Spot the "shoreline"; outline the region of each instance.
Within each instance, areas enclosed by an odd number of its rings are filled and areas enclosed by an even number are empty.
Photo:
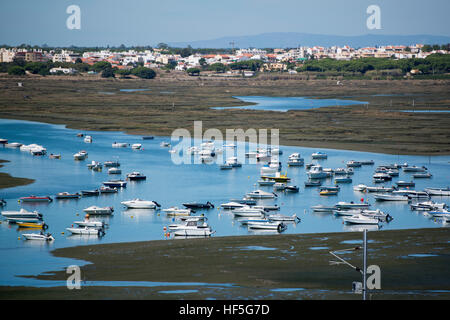
[[[360,295],[351,293],[351,281],[360,281],[360,275],[346,265],[333,266],[328,262],[335,259],[327,251],[353,248],[362,242],[362,232],[341,232],[308,234],[214,237],[203,239],[178,239],[90,245],[62,248],[51,251],[52,256],[77,259],[90,262],[81,267],[82,279],[90,284],[79,290],[69,290],[64,287],[0,287],[0,298],[5,299],[205,299],[211,298],[229,300],[238,299],[285,299],[289,300],[304,299],[361,299]],[[450,281],[446,272],[450,258],[450,234],[446,228],[391,230],[368,232],[368,264],[381,266],[381,289],[370,294],[370,299],[450,299]],[[57,270],[34,277],[43,280],[67,280],[66,271]],[[343,256],[351,264],[358,266],[362,264],[362,249]],[[152,282],[146,285],[139,286],[140,281]],[[101,286],[95,281],[107,281]],[[125,281],[121,286],[117,281]],[[190,293],[179,293],[185,290]]]
[[[24,87],[18,88],[13,78],[0,78],[0,88],[7,89],[0,99],[0,118],[25,120],[64,125],[68,128],[82,130],[119,131],[134,135],[147,135],[170,136],[173,129],[184,128],[193,133],[193,120],[202,120],[204,129],[216,128],[224,132],[227,128],[260,129],[280,128],[280,145],[348,150],[403,155],[450,155],[450,149],[447,133],[442,129],[450,125],[448,117],[430,113],[384,112],[390,110],[398,111],[411,108],[412,100],[417,109],[424,108],[428,109],[447,108],[450,97],[448,90],[450,81],[408,80],[345,81],[345,86],[336,86],[335,82],[327,80],[302,81],[298,80],[233,80],[199,79],[198,81],[173,79],[145,80],[124,80],[46,79],[24,79]],[[233,96],[267,96],[328,98],[367,101],[370,108],[358,106],[325,107],[309,110],[291,110],[283,113],[271,111],[253,110],[214,110],[209,107],[228,107],[248,105]],[[120,92],[120,88],[145,86],[149,90],[136,92]],[[113,92],[117,93],[109,96],[99,92]]]
[[[35,182],[35,180],[33,179],[18,177],[14,177],[7,173],[1,172],[0,173],[0,190],[3,189],[11,188],[31,184]],[[2,163],[8,163],[11,161],[0,159],[0,168],[4,167],[3,166]]]

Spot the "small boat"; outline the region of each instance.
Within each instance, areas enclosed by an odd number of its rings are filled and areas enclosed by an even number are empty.
[[[94,215],[110,215],[112,214],[114,210],[113,207],[104,207],[93,206],[83,209],[83,211],[89,214]]]
[[[327,159],[328,156],[326,156],[328,155],[322,152],[317,152],[312,154],[312,159]]]
[[[86,135],[84,139],[84,142],[87,143],[92,143],[92,136],[88,135]]]
[[[354,192],[355,191],[359,191],[362,192],[366,191],[367,187],[366,185],[362,184],[358,184],[358,185],[353,187]]]
[[[274,175],[276,176],[265,176],[263,175],[262,174],[261,179],[272,180],[276,182],[287,182],[291,180],[286,174],[283,175],[278,172]]]
[[[345,209],[362,208],[367,208],[371,205],[370,204],[362,202],[360,203],[355,203],[352,201],[350,202],[339,202],[335,205],[337,209]]]
[[[363,165],[374,165],[374,161],[372,160],[367,160],[365,161],[364,161],[359,162]]]
[[[280,207],[276,204],[274,205],[257,205],[253,206],[253,208],[258,209],[260,209],[266,212],[269,211],[276,211],[280,210]]]
[[[85,153],[79,152],[73,155],[74,159],[74,160],[79,161],[85,160],[87,156],[87,154]]]
[[[33,196],[23,197],[22,197],[18,200],[21,202],[52,202],[53,200],[51,197],[47,196],[37,196],[31,195]]]
[[[0,207],[2,207],[6,205],[7,203],[4,199],[0,199]]]
[[[155,138],[152,136],[143,136],[142,139],[145,140],[152,140]]]
[[[103,165],[99,162],[95,161],[93,161],[89,164],[87,164],[88,169],[93,169],[97,167],[98,168],[102,168]]]
[[[338,175],[353,175],[354,173],[353,169],[351,168],[338,168],[334,170],[334,174],[335,176]]]
[[[128,143],[114,142],[112,145],[113,148],[124,148],[128,147]]]
[[[247,225],[249,229],[256,229],[261,230],[259,229],[268,230],[276,230],[279,232],[283,232],[287,227],[284,223],[276,222],[272,222],[268,221],[266,222],[248,222]]]
[[[137,144],[132,144],[131,148],[135,150],[140,150],[142,146],[142,144],[141,144],[135,143]]]
[[[267,192],[266,192],[262,190],[256,190],[246,194],[246,196],[250,198],[262,199],[273,198],[278,196],[275,193]]]
[[[350,183],[352,182],[352,178],[348,177],[337,177],[339,178],[335,178],[335,183]]]
[[[279,214],[272,214],[268,216],[269,221],[274,221],[291,222],[299,222],[302,220],[295,214],[294,214],[290,216]]]
[[[304,164],[304,159],[302,158],[301,157],[300,153],[294,153],[289,156],[287,164],[289,165],[287,166],[303,166]]]
[[[262,179],[261,179],[257,181],[260,186],[273,186],[276,182],[272,180]]]
[[[4,145],[8,143],[8,139],[1,138],[0,140],[0,144],[3,144]]]
[[[112,167],[108,169],[108,174],[120,174],[122,173],[121,169],[120,169],[116,167]]]
[[[77,199],[81,197],[81,194],[79,193],[74,193],[72,194],[68,192],[61,192],[56,194],[55,199]]]
[[[17,224],[19,227],[24,228],[30,228],[41,229],[46,230],[48,227],[48,225],[43,222],[30,222],[18,221]]]
[[[237,217],[260,217],[264,215],[264,210],[251,207],[247,206],[244,207],[235,209],[231,212]]]
[[[256,205],[257,201],[256,200],[245,197],[241,199],[230,199],[231,202],[236,202],[242,204],[251,206]]]
[[[313,179],[323,179],[328,177],[328,173],[323,171],[323,170],[322,166],[318,165],[313,165],[307,173],[308,176],[310,180]]]
[[[74,227],[70,228],[67,228],[65,229],[73,234],[80,235],[96,235],[101,236],[105,235],[105,233],[103,229],[94,228],[90,227]]]
[[[34,240],[47,241],[51,241],[55,240],[53,236],[49,233],[45,234],[41,233],[33,233],[29,234],[22,234],[23,237],[27,240]]]
[[[374,196],[375,200],[380,201],[408,201],[408,197],[404,195],[383,194],[374,194]]]
[[[103,221],[91,220],[88,218],[83,221],[74,221],[73,223],[79,226],[79,227],[98,228],[103,228],[105,227],[105,223]]]
[[[126,187],[127,183],[126,181],[120,180],[112,180],[104,182],[103,183],[104,185],[108,187]]]
[[[106,161],[105,163],[104,161],[104,166],[107,167],[119,167],[120,165],[121,164],[117,161]]]
[[[351,160],[346,163],[347,167],[360,167],[362,166],[361,162],[353,160]]]
[[[428,213],[434,217],[437,217],[448,216],[450,213],[447,209],[443,209],[439,210],[433,210]]]
[[[448,188],[425,188],[425,190],[429,195],[434,196],[450,196],[450,187],[446,187]]]
[[[317,205],[314,206],[312,206],[311,209],[315,212],[331,212],[337,208],[334,206]]]
[[[122,201],[121,203],[129,209],[155,209],[158,207],[160,207],[160,204],[159,204],[155,201],[142,200],[137,198],[137,199],[130,200],[128,201]]]
[[[413,178],[417,179],[418,178],[431,178],[432,176],[432,174],[431,174],[427,172],[428,173],[419,173],[413,174]]]
[[[430,197],[430,196],[427,192],[423,191],[417,191],[413,190],[413,192],[411,192],[406,196],[410,199],[429,199]]]
[[[116,193],[118,192],[118,189],[114,187],[109,187],[103,186],[101,187],[100,188],[100,192],[101,194]]]
[[[397,186],[400,187],[414,187],[415,185],[416,184],[412,181],[410,182],[404,181],[400,181],[396,182]]]
[[[322,186],[318,188],[320,189],[318,190],[322,190],[320,191],[324,190],[335,191],[339,191],[340,189],[340,187],[338,186]]]
[[[338,193],[338,191],[334,190],[323,190],[319,191],[319,194],[323,196],[337,195]]]
[[[10,143],[5,144],[5,147],[10,148],[20,148],[22,145],[22,143],[14,142]]]
[[[275,190],[279,190],[283,191],[286,187],[286,184],[285,183],[277,182],[273,185],[273,189]]]
[[[26,218],[37,219],[42,219],[42,214],[36,211],[31,212],[22,208],[18,211],[2,211],[1,214],[4,217],[8,219],[22,219]]]
[[[196,221],[187,220],[185,224],[183,225],[172,226],[173,230],[176,230],[173,232],[174,236],[182,236],[186,237],[193,236],[210,236],[214,233],[211,228],[206,222]]]
[[[361,214],[357,214],[349,217],[344,217],[343,220],[345,223],[352,224],[379,224],[379,220],[377,218],[373,218],[365,216]]]
[[[373,176],[374,182],[382,182],[391,181],[393,177],[386,173],[384,173],[378,172],[380,173],[375,173]]]
[[[214,208],[214,205],[208,201],[205,203],[183,203],[183,206],[187,207],[185,208],[196,209],[207,209]]]
[[[427,168],[423,166],[422,167],[414,166],[406,166],[408,167],[403,167],[403,172],[426,172],[427,170]]]
[[[220,170],[228,170],[233,169],[233,166],[230,164],[225,164],[227,163],[220,165]]]
[[[399,175],[399,171],[396,169],[391,169],[386,172],[389,176],[394,177],[398,177]]]
[[[392,187],[367,187],[366,190],[368,192],[373,192],[382,193],[391,192],[395,189]]]
[[[299,192],[299,187],[291,185],[290,186],[286,186],[284,189],[284,191],[293,192]]]
[[[190,209],[181,209],[177,207],[169,207],[171,208],[164,209],[161,211],[165,212],[167,216],[190,216],[193,211]]]
[[[444,203],[436,203],[432,201],[424,201],[422,202],[414,203],[410,205],[411,209],[411,210],[424,211],[429,211],[442,210],[446,208],[448,206]]]
[[[143,174],[139,172],[133,172],[128,174],[127,175],[127,179],[131,181],[144,180],[146,180],[146,176]]]
[[[81,193],[82,196],[96,196],[100,194],[100,192],[97,188],[96,190],[82,190]]]
[[[239,162],[237,157],[231,157],[226,160],[225,164],[230,165],[234,168],[235,167],[242,167],[242,164]]]
[[[172,145],[170,143],[166,142],[161,142],[160,145],[162,147],[169,147]]]
[[[305,187],[309,187],[320,186],[322,185],[322,182],[319,180],[314,181],[308,180],[310,181],[306,181],[304,182],[305,186]]]
[[[59,154],[50,154],[49,157],[51,159],[61,159],[61,155]]]
[[[77,135],[75,136],[80,137],[84,137],[84,134],[82,133],[77,133]]]

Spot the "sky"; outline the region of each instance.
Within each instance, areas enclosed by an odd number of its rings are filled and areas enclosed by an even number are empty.
[[[450,11],[450,0],[269,0],[84,0],[1,0],[0,9],[0,44],[17,45],[24,43],[33,45],[66,46],[114,46],[155,45],[161,42],[170,42],[204,40],[230,36],[252,35],[270,32],[294,32],[333,35],[356,35],[369,34],[407,35],[424,34],[450,36],[450,20],[447,16]],[[370,5],[377,5],[380,9],[381,29],[369,30],[366,23],[369,16],[366,11]],[[70,15],[66,11],[70,5],[77,5],[80,9],[80,29],[68,29],[66,22]]]

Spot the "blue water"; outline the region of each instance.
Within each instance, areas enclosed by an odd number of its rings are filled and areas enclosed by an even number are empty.
[[[212,109],[222,110],[225,109],[233,109],[262,110],[271,111],[286,112],[289,110],[308,110],[322,107],[337,106],[362,105],[366,105],[369,103],[367,102],[351,100],[333,99],[317,99],[301,97],[277,97],[255,96],[236,96],[236,98],[246,102],[256,103],[256,105],[241,106],[233,107],[213,107]]]
[[[37,210],[44,214],[44,219],[55,239],[51,244],[24,240],[21,234],[30,231],[18,230],[17,226],[3,221],[0,226],[0,285],[36,285],[35,281],[15,276],[20,275],[34,275],[48,271],[61,270],[72,264],[82,265],[87,262],[52,257],[49,252],[57,248],[81,245],[166,239],[164,228],[174,221],[162,212],[149,210],[124,210],[119,202],[137,197],[149,200],[155,200],[165,208],[172,206],[182,207],[182,202],[212,202],[217,208],[199,211],[208,217],[208,222],[216,232],[213,236],[226,236],[255,234],[235,220],[231,212],[218,209],[219,205],[233,198],[241,198],[246,193],[260,188],[269,191],[271,187],[259,187],[256,183],[260,174],[261,164],[244,164],[242,168],[230,170],[220,170],[217,164],[207,165],[173,164],[167,148],[160,147],[161,141],[171,141],[166,137],[157,137],[153,140],[144,140],[140,137],[117,132],[83,131],[93,137],[93,144],[87,144],[77,137],[78,130],[67,129],[63,126],[15,120],[0,120],[0,138],[6,138],[11,142],[18,142],[26,144],[37,143],[47,148],[48,153],[61,154],[62,160],[36,156],[14,149],[0,147],[0,159],[10,160],[0,171],[9,173],[14,176],[36,179],[35,184],[0,190],[0,198],[7,199],[7,206],[1,210],[17,210],[23,207],[28,210]],[[287,234],[359,231],[360,227],[343,225],[342,219],[327,213],[313,213],[309,208],[315,204],[333,205],[340,201],[359,201],[363,198],[394,217],[393,221],[380,227],[385,230],[392,229],[425,228],[443,226],[421,213],[410,211],[408,204],[396,202],[375,203],[372,195],[353,191],[352,186],[361,183],[370,185],[375,167],[380,164],[401,163],[407,162],[411,165],[426,166],[433,175],[432,179],[416,179],[416,191],[428,187],[445,187],[449,185],[450,167],[450,156],[402,156],[350,151],[281,146],[283,153],[280,159],[283,164],[283,169],[292,179],[292,184],[300,186],[300,193],[280,193],[277,199],[260,201],[264,204],[278,204],[281,208],[280,213],[288,215],[295,213],[302,219],[298,224],[288,223]],[[311,162],[311,154],[317,151],[327,152],[328,160],[318,160],[325,167],[333,168],[344,167],[347,160],[375,160],[375,165],[356,168],[352,184],[343,184],[338,196],[324,197],[319,195],[316,188],[304,188],[304,183],[307,179],[305,167],[286,167],[287,158],[291,153],[298,152],[305,158],[305,163]],[[117,194],[83,198],[78,200],[56,200],[47,204],[18,204],[18,198],[30,195],[54,195],[60,191],[76,192],[98,188],[102,182],[114,177],[108,176],[107,171],[93,172],[85,166],[92,160],[103,162],[117,159],[121,162],[122,177],[133,171],[140,171],[148,177],[146,181],[129,184]],[[109,225],[104,237],[72,236],[64,229],[83,217],[83,209],[92,205],[113,206],[115,210],[114,215],[105,219]],[[111,144],[115,142],[142,143],[144,149],[136,151],[129,148],[112,148]],[[73,161],[73,154],[80,150],[87,150],[90,157],[85,161]],[[399,177],[393,179],[392,184],[399,180],[412,180],[411,174],[400,173]],[[435,201],[449,203],[449,197],[436,197]],[[330,178],[323,183],[330,186],[333,182]]]

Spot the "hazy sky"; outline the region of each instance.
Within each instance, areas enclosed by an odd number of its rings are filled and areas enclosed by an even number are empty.
[[[153,45],[162,42],[205,40],[228,36],[250,35],[271,32],[296,32],[338,35],[359,35],[368,33],[405,35],[418,34],[425,34],[450,36],[450,0],[269,0],[99,0],[1,0],[0,8],[0,44],[16,45],[23,43],[38,45],[42,44],[67,46],[72,45],[86,46],[127,45]],[[381,30],[369,30],[366,25],[367,16],[366,10],[369,5],[378,5],[381,10]],[[65,11],[69,5],[79,5],[81,12],[81,29],[69,30],[66,25],[66,21],[69,16]]]

